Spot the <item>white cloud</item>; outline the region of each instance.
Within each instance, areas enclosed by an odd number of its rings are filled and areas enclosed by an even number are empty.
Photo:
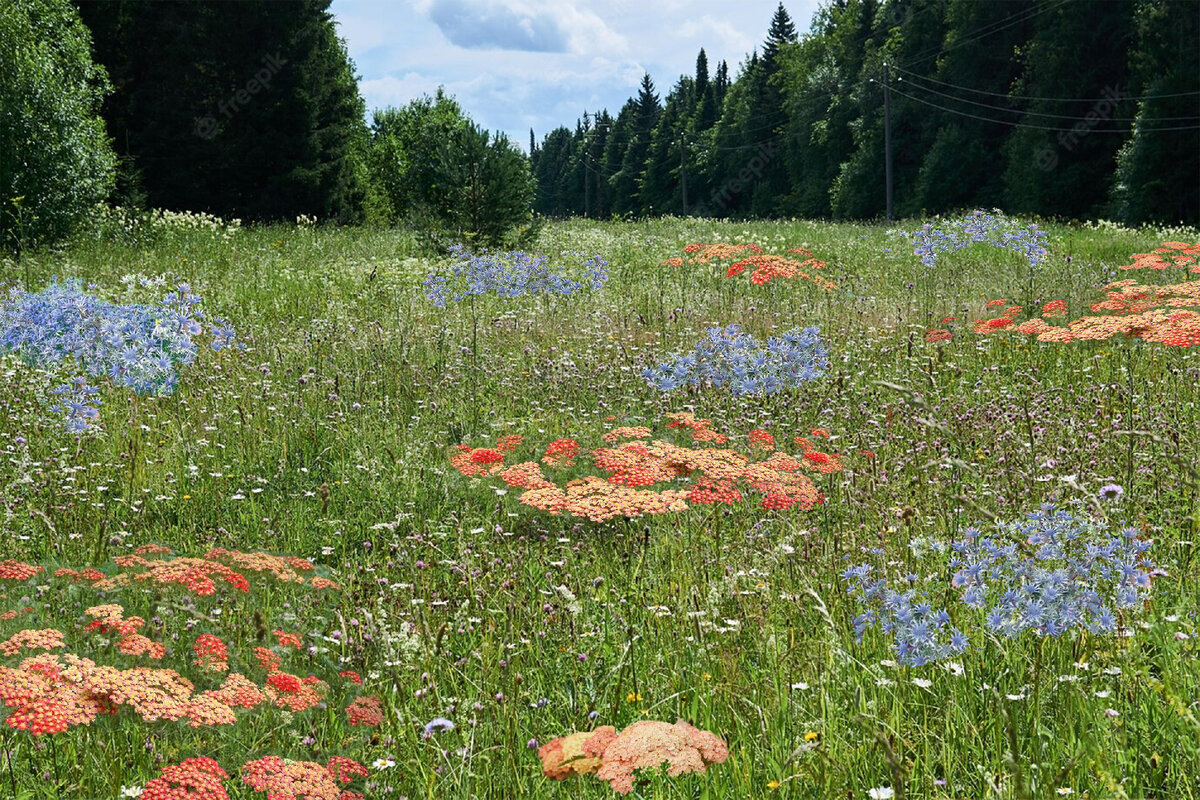
[[[778,0],[752,0],[734,5],[724,0],[412,0],[333,0],[332,9],[362,79],[359,84],[369,108],[403,104],[444,86],[470,116],[486,128],[503,130],[523,145],[532,126],[539,138],[560,124],[570,127],[583,112],[606,108],[615,114],[648,71],[663,94],[681,74],[692,74],[698,49],[705,47],[711,70],[723,59],[735,70],[745,55],[764,39]],[[806,30],[818,0],[791,0],[787,5],[799,30]]]

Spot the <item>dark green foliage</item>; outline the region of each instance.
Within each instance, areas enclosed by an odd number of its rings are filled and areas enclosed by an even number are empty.
[[[497,246],[529,224],[534,194],[534,185],[527,157],[502,134],[491,135],[464,116],[456,101],[439,91],[436,96],[417,99],[403,108],[377,111],[373,120],[368,160],[372,180],[384,201],[385,217],[391,221],[404,221],[440,239],[477,240],[489,246]]]
[[[1080,0],[827,0],[801,37],[783,4],[776,9],[763,45],[744,59],[733,81],[723,60],[710,75],[708,54],[700,50],[694,75],[680,77],[659,114],[650,113],[645,88],[620,111],[610,130],[579,125],[568,148],[559,141],[538,167],[539,190],[557,213],[648,214],[681,212],[680,139],[686,142],[689,213],[708,216],[877,218],[885,214],[883,88],[884,63],[889,65],[895,213],[904,217],[976,207],[1000,207],[1014,213],[1080,218],[1110,214],[1125,222],[1200,222],[1200,15],[1192,1],[1131,0],[1091,3]],[[602,156],[592,155],[597,139],[603,139]],[[1148,93],[1177,95],[1136,101]],[[646,138],[646,118],[656,119]]]
[[[104,112],[122,162],[118,201],[264,220],[293,219],[300,214],[349,221],[358,218],[363,200],[360,164],[365,136],[364,107],[358,94],[353,68],[333,23],[328,0],[244,0],[240,2],[151,2],[147,0],[109,0],[79,3],[80,12],[94,32],[96,59],[109,68],[116,89]]]
[[[1193,92],[1189,95],[1148,99],[1139,104],[1133,136],[1121,147],[1112,191],[1113,205],[1119,219],[1131,223],[1160,220],[1171,222],[1200,220],[1200,134],[1195,130],[1164,131],[1159,128],[1195,125],[1194,117],[1200,114],[1200,96],[1194,94],[1200,82],[1200,14],[1194,4],[1152,0],[1141,0],[1137,5],[1136,20],[1137,45],[1134,52],[1134,76],[1141,95],[1168,95]]]
[[[0,19],[0,249],[10,252],[65,238],[92,207],[106,197],[112,184],[115,161],[98,111],[108,84],[104,69],[94,64],[90,54],[90,36],[67,0],[6,0]]]

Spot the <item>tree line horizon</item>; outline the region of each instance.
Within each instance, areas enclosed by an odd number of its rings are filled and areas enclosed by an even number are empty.
[[[0,246],[12,253],[69,236],[98,204],[197,212],[255,222],[315,220],[415,227],[444,246],[454,240],[496,245],[530,240],[538,217],[628,218],[667,215],[743,218],[879,219],[885,215],[885,141],[891,139],[896,216],[915,217],[981,207],[1058,219],[1111,219],[1127,224],[1200,222],[1200,14],[1191,0],[1009,0],[826,0],[802,36],[781,2],[762,42],[734,70],[723,60],[711,68],[702,47],[692,74],[680,76],[662,98],[650,74],[618,111],[594,110],[531,141],[528,155],[504,134],[485,131],[444,91],[367,114],[355,69],[326,0],[161,3],[150,0],[13,0],[0,24]]]

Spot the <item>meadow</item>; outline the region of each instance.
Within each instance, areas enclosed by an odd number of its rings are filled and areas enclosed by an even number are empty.
[[[554,221],[537,234],[536,250],[602,255],[608,280],[566,296],[475,297],[438,306],[427,297],[426,274],[447,262],[406,231],[303,225],[253,228],[186,218],[109,225],[65,248],[3,263],[0,279],[35,288],[75,276],[103,298],[148,301],[158,296],[129,275],[189,280],[207,312],[230,321],[242,346],[201,352],[168,397],[141,396],[103,385],[99,433],[68,434],[46,396],[63,378],[0,356],[0,526],[4,558],[46,570],[0,572],[0,626],[0,644],[24,630],[61,630],[70,653],[131,671],[153,660],[187,675],[197,694],[243,672],[262,695],[233,721],[129,709],[42,735],[0,724],[0,797],[210,797],[156,794],[147,783],[184,758],[210,757],[229,775],[229,797],[258,797],[242,766],[272,756],[322,766],[341,756],[367,768],[345,786],[370,798],[605,798],[614,790],[590,774],[549,780],[537,750],[557,737],[602,726],[681,718],[727,743],[729,757],[700,775],[646,775],[631,796],[653,798],[1200,797],[1200,565],[1196,560],[1199,512],[1200,351],[1137,338],[1045,343],[1016,331],[974,332],[973,321],[1061,300],[1078,317],[1115,280],[1180,283],[1187,270],[1121,271],[1165,241],[1200,242],[1198,231],[1046,224],[1048,253],[1036,266],[1004,249],[975,244],[923,265],[910,238],[922,219],[883,225],[678,219],[638,222]],[[567,438],[594,447],[616,428],[643,426],[685,448],[693,446],[669,415],[684,412],[747,454],[764,442],[838,467],[806,473],[820,500],[763,508],[753,488],[738,502],[690,503],[685,510],[597,520],[534,509],[484,463],[473,478],[451,462],[516,435],[535,461],[550,443]],[[1155,573],[1111,622],[1013,634],[962,602],[949,548],[972,524],[1001,543],[1018,542],[1015,526],[1050,502],[1092,532],[1143,545]],[[830,357],[823,375],[768,395],[701,385],[658,391],[642,373],[731,323],[759,339],[815,325]],[[899,651],[893,634],[856,620],[868,607],[850,570],[863,563],[946,607],[971,644],[918,665]],[[801,279],[761,282],[682,257],[695,242],[756,243],[770,253],[806,248],[836,289]],[[219,639],[224,659],[192,645],[203,632]],[[184,585],[198,570],[216,582],[211,593]],[[0,659],[11,670],[30,655],[17,644]],[[322,784],[306,796],[336,799]]]

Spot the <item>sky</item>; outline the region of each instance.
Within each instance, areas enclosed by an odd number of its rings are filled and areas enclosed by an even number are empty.
[[[723,58],[734,76],[742,59],[762,43],[779,0],[424,0],[333,0],[331,8],[360,77],[360,90],[369,109],[403,105],[443,86],[471,118],[487,129],[503,131],[526,151],[531,127],[539,143],[550,130],[562,125],[572,127],[583,112],[606,108],[615,115],[628,97],[635,94],[643,74],[649,72],[662,98],[681,74],[693,74],[698,49],[705,48],[711,73]],[[784,3],[799,32],[807,30],[819,0],[791,0]]]

